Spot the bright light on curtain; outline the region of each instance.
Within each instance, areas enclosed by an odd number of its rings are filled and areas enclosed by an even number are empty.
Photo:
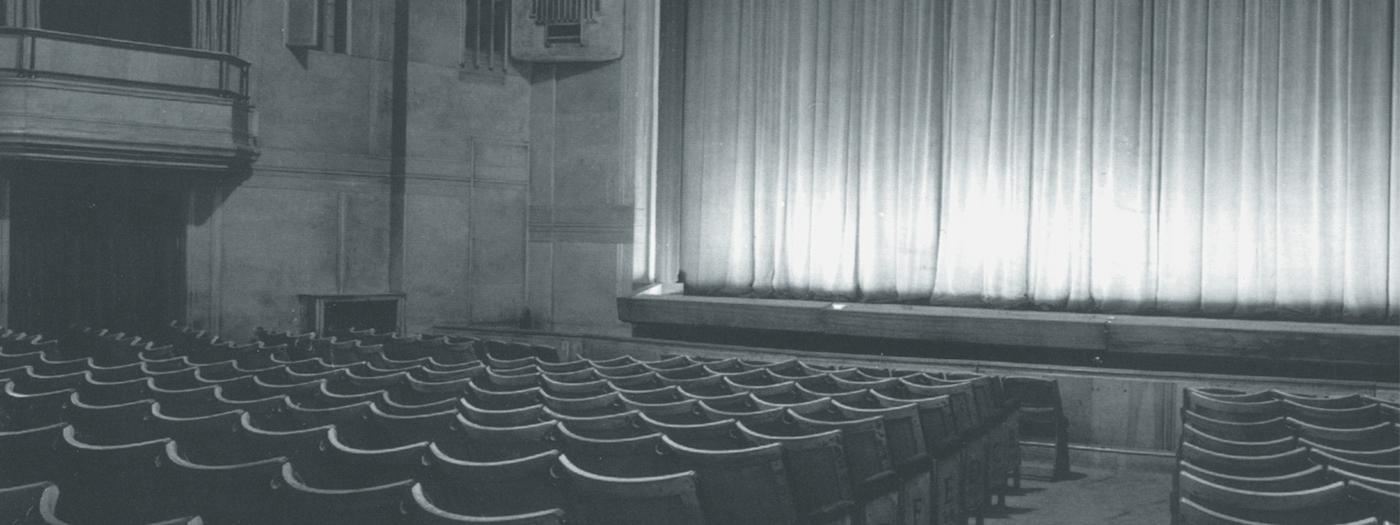
[[[1313,318],[1400,319],[1400,102],[1398,17],[1393,0],[702,0],[689,2],[685,98],[683,262],[691,292],[781,297],[1032,306],[1070,310],[1155,311],[1229,316],[1298,315]]]

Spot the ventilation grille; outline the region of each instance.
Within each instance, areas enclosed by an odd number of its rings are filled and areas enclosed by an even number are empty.
[[[601,0],[533,0],[531,6],[530,17],[536,25],[546,25],[579,24],[587,22],[593,22],[601,8]]]

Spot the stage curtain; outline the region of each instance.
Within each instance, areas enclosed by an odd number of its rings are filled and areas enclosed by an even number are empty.
[[[1400,138],[1399,40],[1396,4],[1389,0],[763,0],[705,0],[689,2],[684,116],[682,258],[688,292],[707,294],[1029,307],[1080,311],[1161,312],[1193,315],[1400,320]]]

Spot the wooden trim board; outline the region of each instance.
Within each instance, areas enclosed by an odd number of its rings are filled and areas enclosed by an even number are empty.
[[[1400,326],[1214,319],[1003,310],[933,306],[846,303],[685,296],[665,293],[647,292],[617,299],[620,320],[637,325],[663,325],[762,330],[921,341],[925,342],[1028,347],[1047,350],[1068,349],[1172,357],[1203,357],[1400,367]]]

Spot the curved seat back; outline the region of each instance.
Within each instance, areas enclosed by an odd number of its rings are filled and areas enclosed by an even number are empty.
[[[853,505],[854,492],[841,443],[840,430],[815,431],[805,430],[790,422],[780,421],[752,426],[744,422],[738,422],[738,429],[750,440],[757,443],[780,443],[783,448],[784,463],[796,510],[805,521],[813,523],[837,522],[848,516]]]
[[[301,480],[292,463],[282,465],[282,479],[277,488],[278,515],[297,523],[324,525],[373,525],[404,522],[413,503],[411,493],[412,479],[378,486],[350,489],[329,489],[313,486]]]
[[[467,461],[453,457],[434,445],[429,447],[426,474],[423,478],[424,492],[438,507],[455,514],[484,516],[526,514],[548,509],[560,508],[567,503],[562,484],[549,473],[556,463],[560,451],[548,450],[533,455],[488,462]]]
[[[696,475],[693,470],[658,476],[636,477],[624,477],[606,476],[581,469],[565,454],[559,457],[560,476],[566,479],[570,488],[571,502],[567,512],[572,522],[588,525],[654,525],[658,516],[665,516],[666,523],[678,525],[699,525],[707,523],[698,499]]]
[[[797,522],[796,512],[783,463],[782,448],[778,443],[755,444],[738,438],[733,444],[744,448],[697,448],[688,446],[663,435],[663,440],[677,456],[681,464],[697,472],[699,501],[707,519],[717,523],[748,524],[784,524]]]

